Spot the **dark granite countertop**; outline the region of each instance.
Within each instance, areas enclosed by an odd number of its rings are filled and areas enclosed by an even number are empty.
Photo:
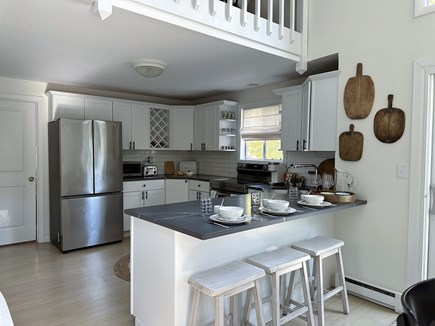
[[[225,197],[224,206],[238,206],[244,208],[244,214],[254,217],[251,221],[246,223],[224,227],[210,223],[209,216],[201,216],[200,211],[200,201],[193,201],[129,209],[125,210],[126,214],[142,219],[202,240],[205,240],[274,224],[288,222],[298,219],[328,213],[332,213],[337,211],[367,204],[367,200],[356,200],[356,203],[335,205],[328,207],[316,209],[301,206],[296,203],[290,203],[290,207],[294,207],[297,211],[291,214],[284,216],[272,216],[261,214],[256,208],[251,210],[250,203],[250,195],[235,196]],[[222,198],[214,198],[212,201],[213,205],[221,204]],[[283,199],[287,196],[281,195],[276,195],[274,199]]]
[[[186,179],[190,180],[209,181],[219,179],[227,179],[231,177],[229,177],[212,175],[203,174],[195,175],[191,177],[183,176],[169,175],[161,174],[157,174],[159,175],[148,177],[127,177],[123,179],[124,182],[137,181],[155,180],[164,179]]]

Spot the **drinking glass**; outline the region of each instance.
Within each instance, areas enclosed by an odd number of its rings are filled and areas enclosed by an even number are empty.
[[[200,204],[201,214],[203,216],[207,215],[211,215],[213,212],[213,208],[212,201],[210,197],[208,197],[200,200]]]
[[[255,192],[251,192],[251,206],[254,207],[260,207],[262,202],[262,192],[258,191],[253,191]]]

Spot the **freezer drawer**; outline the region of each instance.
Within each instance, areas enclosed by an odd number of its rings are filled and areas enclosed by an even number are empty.
[[[122,193],[117,193],[98,196],[94,196],[67,198],[63,198],[61,202],[61,221],[60,250],[66,251],[106,243],[118,241],[122,240],[123,234],[123,202]]]

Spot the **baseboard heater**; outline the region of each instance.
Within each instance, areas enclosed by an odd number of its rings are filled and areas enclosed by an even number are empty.
[[[348,292],[352,294],[367,300],[394,310],[397,312],[401,312],[402,309],[400,299],[402,294],[397,293],[368,284],[348,277],[345,277]]]

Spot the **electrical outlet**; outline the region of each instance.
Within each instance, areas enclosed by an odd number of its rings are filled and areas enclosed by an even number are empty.
[[[402,163],[397,163],[396,170],[396,177],[402,179],[406,179],[407,177],[406,165]]]

